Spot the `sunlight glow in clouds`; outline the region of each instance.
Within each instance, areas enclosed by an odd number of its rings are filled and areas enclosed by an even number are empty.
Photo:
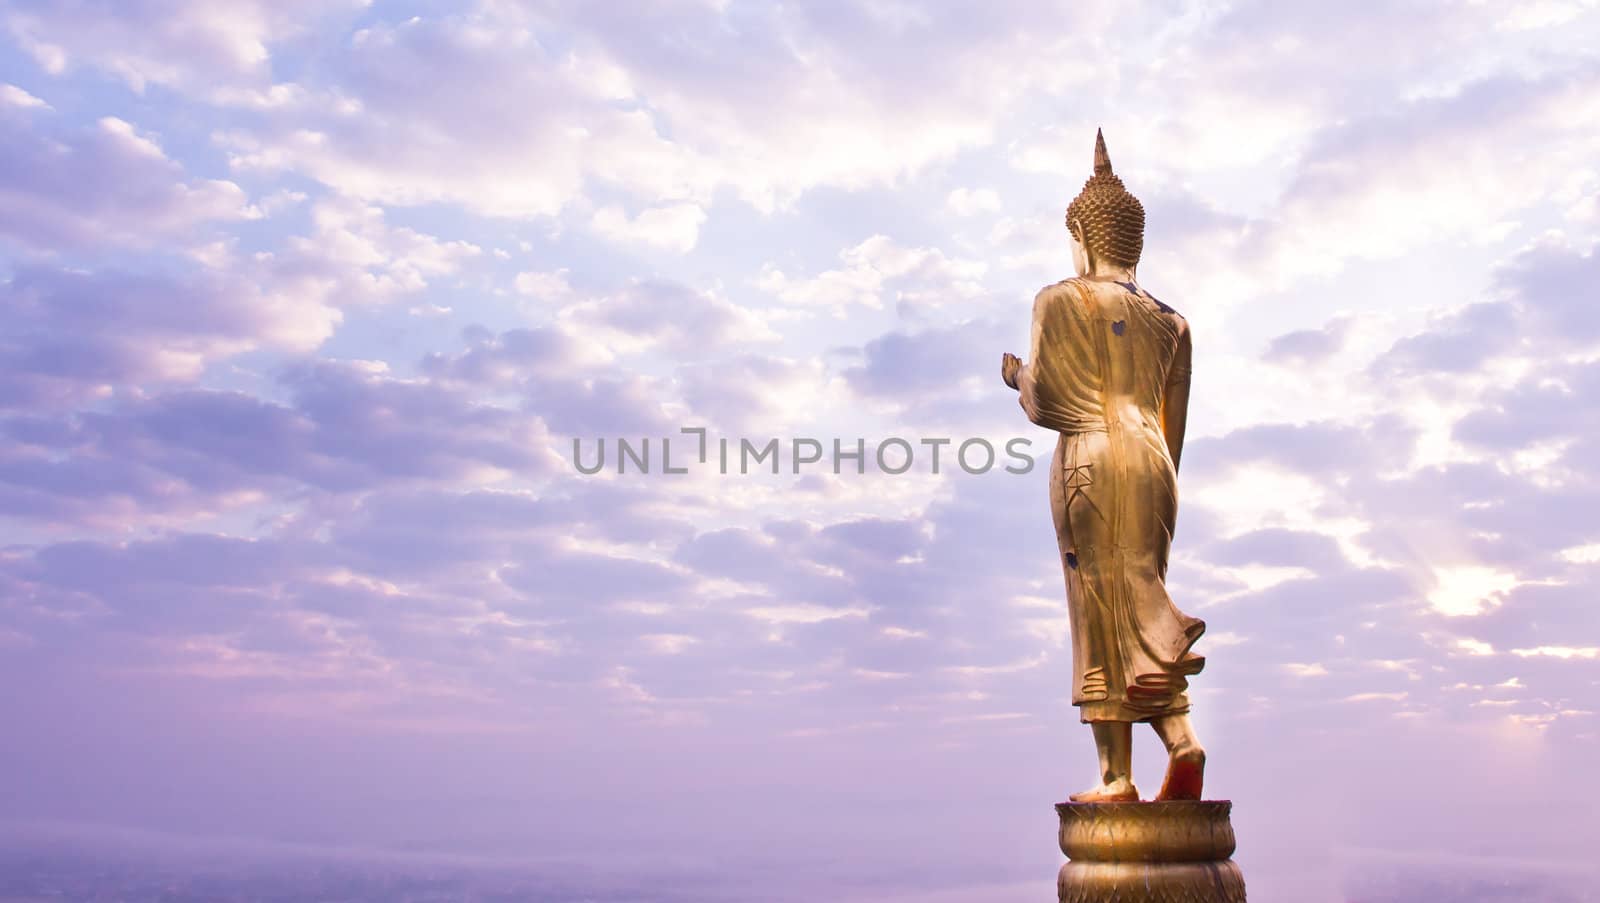
[[[1449,616],[1463,616],[1480,615],[1503,604],[1503,595],[1519,583],[1514,574],[1487,567],[1466,566],[1435,569],[1436,587],[1428,594],[1428,601],[1437,612]]]

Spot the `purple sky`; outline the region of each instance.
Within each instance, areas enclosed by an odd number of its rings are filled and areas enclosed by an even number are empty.
[[[1140,282],[1191,321],[1196,379],[1170,585],[1180,607],[1209,621],[1194,718],[1212,756],[1209,795],[1231,798],[1253,899],[1356,900],[1363,874],[1402,863],[1567,875],[1593,868],[1600,706],[1600,255],[1600,10],[1593,1],[1402,3],[1360,18],[1314,3],[636,3],[355,0],[11,0],[0,4],[0,628],[0,795],[10,827],[455,854],[637,871],[695,869],[808,899],[1043,900],[1058,862],[1050,803],[1093,782],[1093,744],[1069,704],[1066,610],[1041,465],[1028,474],[872,473],[579,475],[571,441],[672,435],[685,425],[732,437],[1027,439],[1045,463],[1054,437],[1029,425],[997,372],[1002,351],[1025,353],[1032,293],[1070,273],[1061,212],[1088,174],[1095,127],[1150,220]],[[1163,765],[1152,733],[1139,732],[1135,778],[1153,794]]]

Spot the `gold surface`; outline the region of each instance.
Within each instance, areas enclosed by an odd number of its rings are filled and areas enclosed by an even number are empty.
[[[1067,862],[1058,875],[1058,903],[1246,903],[1243,878],[1236,864],[1229,860],[1219,862],[1159,864]]]
[[[1072,798],[1079,801],[1135,799],[1128,723],[1149,721],[1169,751],[1169,768],[1161,799],[1199,800],[1206,754],[1189,722],[1188,678],[1201,671],[1205,660],[1191,650],[1206,628],[1204,622],[1179,610],[1166,591],[1165,578],[1177,511],[1177,476],[1187,421],[1192,349],[1188,321],[1137,283],[1136,268],[1143,249],[1144,209],[1114,174],[1102,135],[1096,136],[1093,174],[1068,209],[1067,222],[1076,277],[1045,287],[1035,295],[1028,360],[1003,354],[1001,372],[1031,421],[1059,433],[1050,479],[1050,499],[1066,586],[1073,659],[1072,701],[1084,722],[1092,723],[1100,762],[1100,783]]]
[[[1125,187],[1121,179],[1114,174],[1102,134],[1097,130],[1093,174],[1067,209],[1066,224],[1073,236],[1106,261],[1126,267],[1136,266],[1142,254],[1145,214],[1142,205]]]
[[[1074,673],[1072,701],[1085,721],[1139,721],[1187,711],[1187,678],[1201,670],[1205,660],[1189,650],[1206,626],[1177,609],[1164,585],[1177,510],[1177,468],[1183,442],[1189,386],[1191,343],[1187,321],[1132,283],[1078,277],[1041,289],[1035,300],[1029,362],[1017,374],[1020,403],[1032,422],[1060,432],[1051,473],[1051,507],[1064,569],[1071,627]]]
[[[1060,819],[1060,845],[1064,854],[1074,861],[1087,860],[1102,862],[1174,862],[1224,860],[1234,853],[1236,842],[1230,819],[1231,803],[1227,801],[1183,801],[1177,802],[1061,803],[1056,806]]]
[[[1060,847],[1070,860],[1058,874],[1058,899],[1064,903],[1128,903],[1139,900],[1151,903],[1243,903],[1246,898],[1242,873],[1230,858],[1236,846],[1230,819],[1230,801],[1185,801],[1181,802],[1061,803],[1056,806],[1060,822]]]

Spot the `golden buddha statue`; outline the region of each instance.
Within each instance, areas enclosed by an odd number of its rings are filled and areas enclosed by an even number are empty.
[[[1190,381],[1191,337],[1185,318],[1140,287],[1135,274],[1143,246],[1144,210],[1113,173],[1102,135],[1097,133],[1093,175],[1065,212],[1077,277],[1041,289],[1034,300],[1029,362],[1004,354],[1001,373],[1032,422],[1059,432],[1050,479],[1051,505],[1065,577],[1072,638],[1073,700],[1096,740],[1102,780],[1095,788],[1070,796],[1077,803],[1139,801],[1131,773],[1132,723],[1149,721],[1169,752],[1169,765],[1158,800],[1200,800],[1205,756],[1188,718],[1187,678],[1203,669],[1204,659],[1190,650],[1205,629],[1204,622],[1178,610],[1164,584],[1177,507],[1177,473],[1183,442]]]

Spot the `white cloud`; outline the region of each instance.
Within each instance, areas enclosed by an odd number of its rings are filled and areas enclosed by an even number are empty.
[[[697,290],[677,283],[638,280],[616,291],[575,301],[560,310],[558,317],[563,327],[583,336],[589,341],[627,354],[650,350],[664,350],[699,360],[721,348],[746,349],[751,343],[769,343],[778,338],[758,314],[731,302],[718,292]]]
[[[1561,659],[1595,659],[1600,658],[1600,647],[1590,646],[1582,646],[1549,645],[1529,648],[1519,648],[1511,650],[1513,654],[1523,658],[1536,657],[1547,657]]]
[[[433,279],[458,272],[463,262],[480,255],[482,250],[469,242],[442,240],[409,228],[389,225],[381,208],[346,199],[329,198],[318,202],[311,210],[312,229],[308,234],[289,238],[285,254],[269,260],[269,266],[281,278],[298,283],[306,290],[320,291],[339,304],[385,301],[396,295],[421,291]]]
[[[0,105],[5,105],[23,108],[50,109],[50,105],[41,99],[14,85],[8,83],[0,85]]]
[[[1448,237],[1482,247],[1495,244],[1527,209],[1545,201],[1574,169],[1583,167],[1600,152],[1600,137],[1573,140],[1568,128],[1574,117],[1600,116],[1600,91],[1593,76],[1550,77],[1541,82],[1504,81],[1483,83],[1442,99],[1423,101],[1393,115],[1336,130],[1304,160],[1277,208],[1278,226],[1267,238],[1280,285],[1285,278],[1336,273],[1352,260],[1393,258]],[[1539,165],[1530,167],[1524,158],[1529,145],[1541,146]],[[1506,134],[1518,134],[1517,143],[1506,142]]]
[[[73,127],[48,116],[9,123],[0,134],[0,152],[8,161],[0,177],[0,233],[22,244],[45,250],[61,250],[107,243],[148,246],[166,239],[188,240],[199,226],[258,217],[240,186],[230,181],[190,178],[179,163],[169,158],[155,139],[124,119],[107,115],[91,126]],[[12,107],[0,106],[0,116],[4,116]]]
[[[1433,569],[1435,586],[1428,594],[1428,600],[1433,609],[1442,614],[1455,617],[1479,615],[1499,607],[1503,603],[1505,594],[1520,583],[1514,574],[1491,567],[1475,565],[1439,567]]]
[[[700,227],[706,217],[705,211],[695,204],[686,203],[650,208],[631,218],[619,206],[603,207],[595,212],[591,223],[596,232],[609,240],[653,246],[682,253],[692,250],[698,241]]]
[[[1560,556],[1569,562],[1577,564],[1587,564],[1600,562],[1600,543],[1589,543],[1584,545],[1570,547],[1561,551]]]
[[[880,309],[890,300],[919,307],[940,306],[974,298],[984,292],[980,281],[988,266],[980,261],[952,258],[939,249],[906,247],[879,233],[839,252],[843,266],[808,277],[793,278],[768,263],[756,285],[792,305],[824,308],[837,315],[856,305]]]
[[[785,207],[817,185],[855,189],[887,185],[993,138],[997,120],[1035,85],[1058,86],[1064,74],[1045,57],[1063,38],[1042,37],[1019,16],[996,17],[961,33],[921,32],[927,51],[904,60],[918,71],[914,91],[900,73],[861,64],[869,37],[800,8],[752,11],[766,31],[726,29],[723,12],[713,7],[660,7],[621,21],[582,7],[559,19],[508,4],[482,2],[469,13],[369,25],[354,34],[347,55],[304,93],[320,98],[342,98],[361,115],[274,116],[271,104],[260,104],[268,121],[224,135],[235,166],[266,171],[296,169],[344,193],[390,204],[455,203],[484,214],[511,217],[555,215],[587,198],[589,184],[620,187],[638,203],[692,202],[704,207],[724,188],[765,213]],[[664,33],[697,33],[706,53],[638,52]],[[900,27],[881,19],[859,24],[891,32]]]
[[[1350,702],[1389,701],[1397,702],[1405,700],[1409,696],[1409,692],[1369,692],[1354,694],[1345,697],[1343,701]]]
[[[946,207],[959,216],[969,216],[981,213],[997,212],[1001,207],[1000,198],[994,190],[985,188],[970,189],[966,188],[958,188],[951,191],[946,198]]]
[[[517,274],[514,278],[514,287],[518,293],[545,300],[560,301],[569,298],[572,294],[572,289],[568,281],[568,270],[563,268],[558,270],[549,272],[537,271],[525,271]]]
[[[214,0],[201,4],[172,3],[161,0],[124,0],[115,4],[18,4],[4,19],[13,38],[45,70],[57,75],[80,63],[112,73],[141,94],[152,83],[222,98],[230,88],[254,85],[270,89],[270,44],[295,34],[329,13],[352,11],[365,6],[371,0],[339,0],[331,4],[322,0]]]
[[[641,636],[641,640],[656,653],[666,655],[675,655],[681,653],[700,642],[699,638],[690,635],[680,634],[648,634]]]
[[[175,275],[153,275],[113,270],[91,273],[28,267],[0,284],[9,318],[0,331],[0,371],[0,403],[50,409],[123,393],[137,396],[163,383],[190,383],[199,379],[210,365],[237,354],[262,348],[308,353],[329,336],[341,317],[318,297],[292,293],[281,294],[241,274],[210,271]],[[52,349],[48,355],[26,354],[28,345]]]
[[[1593,3],[1582,0],[1535,0],[1510,7],[1496,24],[1496,28],[1513,31],[1537,30],[1565,24],[1583,14],[1585,10],[1593,7]]]

